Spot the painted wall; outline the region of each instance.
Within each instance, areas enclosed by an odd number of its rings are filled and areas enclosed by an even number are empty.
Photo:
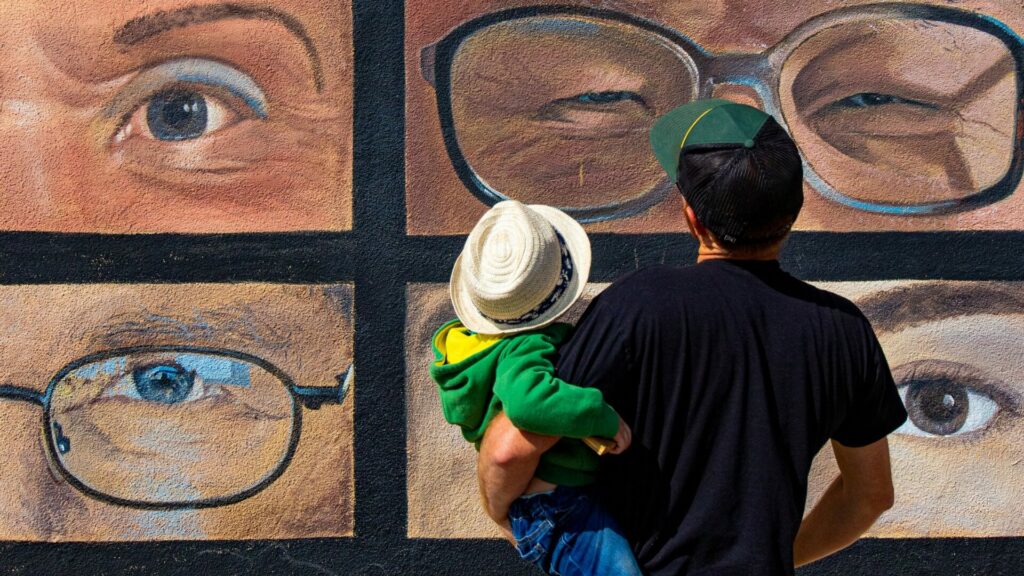
[[[405,0],[166,0],[10,1],[0,3],[0,167],[0,428],[5,432],[0,481],[0,574],[368,574],[528,574],[477,509],[473,451],[443,419],[427,372],[430,333],[452,313],[443,286],[465,235],[486,207],[503,197],[561,206],[587,224],[596,251],[590,298],[618,276],[647,264],[689,264],[696,250],[680,219],[680,201],[648,152],[645,132],[657,114],[696,97],[722,96],[770,109],[795,137],[806,162],[805,208],[783,258],[791,272],[856,301],[876,326],[912,419],[891,438],[898,500],[861,545],[804,571],[808,574],[1016,574],[1024,561],[1024,264],[1019,255],[1024,217],[1024,6],[1008,0],[930,3],[677,1],[528,2]],[[827,452],[813,467],[810,503],[836,472]]]

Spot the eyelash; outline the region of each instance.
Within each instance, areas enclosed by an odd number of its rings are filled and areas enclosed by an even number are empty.
[[[1004,384],[986,377],[977,369],[969,365],[957,362],[934,360],[921,360],[902,365],[893,370],[894,376],[898,387],[906,386],[915,381],[928,380],[949,380],[957,382],[968,388],[981,392],[993,398],[1003,409],[1014,413],[1018,412],[1019,402],[1012,395]]]

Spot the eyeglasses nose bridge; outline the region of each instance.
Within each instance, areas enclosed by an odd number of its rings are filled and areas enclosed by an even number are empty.
[[[419,66],[421,75],[428,84],[436,88],[436,84],[435,69],[437,53],[437,44],[431,44],[422,48],[419,55]]]
[[[716,88],[726,88],[730,86],[739,86],[751,89],[756,93],[760,105],[769,113],[775,113],[777,109],[772,85],[775,81],[776,75],[768,58],[761,54],[731,54],[717,57],[709,62],[702,74],[700,96],[704,98],[715,97]]]

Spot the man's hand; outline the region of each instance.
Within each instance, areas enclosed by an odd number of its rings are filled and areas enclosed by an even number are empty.
[[[500,412],[489,424],[481,443],[477,470],[480,491],[486,513],[504,529],[508,531],[508,509],[512,502],[524,493],[533,477],[541,455],[555,444],[560,438],[524,432],[515,427],[504,414]]]
[[[885,511],[893,506],[894,496],[887,440],[883,439],[870,445],[859,448],[850,448],[833,441],[832,448],[841,474],[826,491],[818,503],[803,521],[794,543],[794,562],[798,567],[837,552],[855,542],[877,519]]]
[[[616,455],[623,453],[631,445],[632,437],[632,432],[630,426],[619,416],[619,426],[618,431],[613,439],[615,445],[608,449],[608,453]]]

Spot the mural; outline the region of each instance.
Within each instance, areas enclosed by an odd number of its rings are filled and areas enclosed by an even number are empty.
[[[1019,469],[1024,455],[1024,284],[1007,282],[935,282],[899,281],[820,283],[821,287],[851,298],[871,320],[879,336],[910,417],[908,422],[890,438],[897,503],[868,533],[869,537],[902,538],[1024,536],[1024,519],[1019,512],[1024,485]],[[445,538],[497,537],[497,532],[481,511],[476,492],[476,453],[443,418],[435,388],[426,371],[432,359],[430,336],[439,323],[454,316],[444,285],[420,284],[409,288],[409,320],[406,337],[410,347],[407,369],[409,480],[409,533],[410,537]],[[838,472],[827,446],[812,468],[808,501],[814,503]],[[451,456],[443,461],[428,456],[440,446]],[[444,501],[446,511],[440,513],[434,503]],[[589,297],[605,286],[593,285]],[[575,308],[576,315],[581,314],[585,301]]]
[[[351,221],[352,61],[350,3],[346,0],[272,0],[262,3],[196,3],[190,0],[174,0],[152,3],[112,0],[84,3],[69,0],[27,0],[0,4],[0,57],[5,63],[0,79],[0,229],[69,232],[227,232],[349,229]]]
[[[637,1],[546,3],[478,0],[436,10],[429,0],[406,1],[408,231],[413,234],[466,233],[488,205],[505,198],[560,206],[598,231],[631,232],[685,231],[678,197],[649,152],[647,130],[658,115],[697,97],[722,96],[758,105],[774,114],[793,135],[806,162],[806,199],[798,230],[904,230],[1019,229],[1024,203],[1020,188],[1024,131],[1019,124],[1024,100],[1024,40],[1011,30],[1024,28],[1024,16],[1017,1],[999,0],[972,3],[969,9],[939,3],[799,2],[659,2]]]
[[[454,540],[497,536],[478,508],[474,450],[444,420],[427,369],[430,333],[452,314],[441,280],[459,243],[488,205],[506,197],[563,207],[584,223],[621,262],[600,254],[599,280],[609,281],[668,250],[624,234],[685,233],[680,199],[648,151],[647,130],[656,115],[691,99],[715,95],[754,104],[774,113],[797,140],[806,164],[805,207],[797,228],[804,231],[897,231],[913,237],[908,256],[881,245],[872,253],[879,271],[902,258],[921,258],[928,278],[1024,279],[1020,271],[956,267],[936,256],[977,231],[1024,231],[1024,8],[1018,0],[925,1],[547,0],[160,0],[0,1],[0,349],[0,421],[5,449],[0,465],[0,544],[6,572],[59,572],[60,554],[103,556],[93,570],[168,573],[439,573]],[[900,502],[871,532],[904,550],[910,538],[1024,536],[1021,475],[1024,354],[1024,283],[900,280],[822,284],[857,301],[876,324],[912,419],[892,440]],[[787,255],[834,280],[850,279],[848,237],[809,234]],[[465,543],[467,574],[517,573],[518,559],[487,544]],[[995,262],[1011,262],[1016,234],[985,235]],[[812,470],[811,501],[835,471],[824,453]],[[404,533],[418,541],[388,557],[374,539]],[[239,567],[207,568],[199,558],[237,555]],[[355,345],[375,353],[355,384]],[[377,226],[404,203],[406,229]],[[111,552],[99,542],[148,542]],[[28,542],[89,542],[88,546],[37,546]],[[1023,540],[1007,540],[1004,549],[1021,555]],[[370,329],[355,331],[356,306]],[[394,170],[405,154],[404,188]],[[372,100],[354,103],[356,83]],[[605,285],[594,284],[575,314]]]
[[[263,284],[100,285],[32,285],[0,287],[0,426],[5,432],[5,454],[0,478],[0,539],[64,541],[180,539],[270,539],[351,535],[353,527],[352,294],[351,286],[288,286]]]

